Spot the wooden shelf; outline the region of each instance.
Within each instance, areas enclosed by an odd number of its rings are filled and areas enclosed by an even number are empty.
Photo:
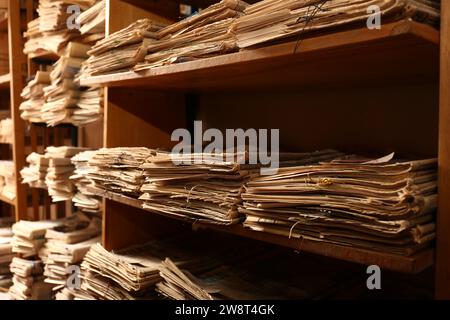
[[[407,257],[398,255],[384,253],[357,248],[304,239],[291,239],[284,237],[267,233],[254,231],[241,225],[223,226],[196,222],[193,226],[194,229],[205,229],[214,230],[231,234],[238,236],[266,242],[293,249],[297,251],[303,251],[338,259],[367,265],[377,265],[384,269],[407,273],[418,273],[433,265],[434,257],[434,250],[430,249],[424,250],[412,256]],[[115,193],[106,191],[99,191],[91,187],[90,191],[104,198],[146,211],[142,206],[142,201]],[[192,223],[192,220],[163,215],[166,217],[186,222]]]
[[[10,83],[11,77],[9,73],[8,74],[0,75],[0,90],[9,89],[10,87]]]
[[[5,18],[0,19],[0,32],[6,32],[8,29],[8,19],[7,17]]]
[[[12,206],[15,206],[15,200],[11,200],[7,198],[0,194],[0,201],[3,202],[4,202]]]
[[[296,41],[285,43],[189,62],[159,67],[137,73],[132,71],[116,74],[96,76],[82,80],[82,85],[94,85],[99,84],[111,87],[143,87],[158,90],[189,90],[198,91],[234,89],[241,90],[272,88],[270,90],[291,88],[302,89],[347,86],[376,85],[402,82],[437,82],[439,73],[439,31],[429,26],[408,20],[404,20],[382,26],[382,30],[370,30],[366,28],[346,31],[305,39],[301,41],[295,54]]]

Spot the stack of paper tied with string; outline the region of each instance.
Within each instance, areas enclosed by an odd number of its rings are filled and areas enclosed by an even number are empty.
[[[334,31],[344,26],[353,26],[366,27],[366,23],[374,12],[367,9],[371,6],[375,6],[380,9],[383,23],[408,17],[413,17],[420,21],[435,24],[439,23],[439,6],[440,0],[358,0],[354,1],[344,0],[307,0],[303,1],[293,0],[264,0],[249,6],[244,10],[245,14],[236,21],[235,28],[237,43],[240,48],[245,48],[275,40],[292,37],[302,37],[313,31]]]
[[[0,218],[0,289],[7,289],[12,285],[11,278],[11,274],[9,268],[9,266],[15,254],[12,251],[12,241],[13,233],[10,224],[5,222],[4,218]]]
[[[71,42],[67,48],[65,54],[56,63],[53,70],[50,74],[52,84],[44,89],[46,102],[42,108],[42,117],[49,126],[53,126],[62,123],[71,123],[71,118],[73,111],[77,108],[77,104],[79,100],[81,91],[79,86],[74,80],[81,67],[82,62],[87,58],[87,52],[90,48],[90,46],[77,43]]]
[[[101,191],[110,191],[130,196],[137,197],[140,195],[140,191],[144,178],[141,166],[147,158],[156,153],[146,148],[105,148],[97,151],[94,156],[90,159],[88,163],[91,169],[86,177],[95,183],[95,188]]]
[[[37,153],[33,152],[25,159],[29,164],[29,166],[22,169],[21,171],[22,183],[27,184],[33,188],[46,188],[45,177],[46,177],[49,164],[49,159],[44,156],[46,155],[41,155]]]
[[[21,96],[24,100],[20,106],[21,118],[27,121],[36,123],[40,123],[45,122],[42,118],[42,108],[45,103],[44,92],[44,88],[51,84],[50,73],[42,71],[38,71],[35,76],[32,80],[28,82],[27,86],[23,90]]]
[[[47,147],[45,156],[49,159],[49,166],[45,180],[49,194],[52,198],[53,202],[71,200],[75,190],[73,183],[70,179],[74,171],[74,167],[71,161],[72,157],[79,153],[88,150],[84,148],[72,147]]]
[[[199,13],[167,27],[157,32],[157,38],[161,40],[149,44],[147,47],[148,54],[145,58],[145,62],[137,65],[134,69],[137,71],[159,66],[198,59],[228,53],[238,50],[233,30],[233,24],[238,17],[242,16],[244,9],[249,5],[241,0],[224,0],[203,10]]]
[[[0,195],[5,198],[11,201],[14,201],[16,197],[16,180],[14,163],[13,161],[1,160],[0,163]]]
[[[156,41],[157,36],[156,32],[165,26],[148,19],[142,19],[121,30],[110,35],[104,39],[97,42],[88,53],[90,57],[84,64],[82,69],[83,77],[92,76],[114,72],[125,71],[130,69],[135,66],[138,62],[142,62],[147,52],[147,46]]]
[[[253,177],[248,183],[242,196],[244,203],[240,211],[246,215],[245,226],[257,231],[276,234],[287,237],[300,238],[362,248],[395,254],[410,255],[429,245],[435,237],[435,227],[434,212],[437,206],[437,159],[410,161],[395,160],[392,154],[384,158],[373,160],[352,156],[312,165],[282,168],[276,175]]]
[[[55,285],[53,289],[54,292],[61,300],[63,289],[69,290],[77,283],[68,283],[68,277],[76,271],[73,267],[79,265],[92,245],[101,241],[99,236],[101,232],[101,220],[97,218],[91,219],[80,213],[79,213],[63,221],[63,225],[47,230],[45,237],[47,241],[45,245],[47,256],[45,262],[44,276],[46,277],[45,282]]]
[[[72,200],[77,207],[84,212],[92,213],[97,214],[101,211],[100,205],[101,199],[88,188],[93,186],[93,182],[87,178],[87,174],[91,172],[91,168],[88,163],[96,153],[96,151],[84,151],[74,156],[71,160],[72,163],[75,167],[74,174],[70,178],[73,182],[77,188],[77,192]]]

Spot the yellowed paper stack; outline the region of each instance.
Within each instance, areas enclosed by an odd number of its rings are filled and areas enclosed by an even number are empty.
[[[249,5],[241,0],[222,0],[222,1],[207,8],[199,13],[167,27],[157,33],[158,41],[147,46],[148,54],[145,58],[145,62],[138,64],[135,68],[136,71],[148,69],[154,67],[198,59],[231,52],[237,51],[236,40],[232,28],[234,21],[243,14],[244,9]]]
[[[22,183],[27,184],[33,188],[46,188],[45,179],[47,172],[49,164],[49,159],[44,156],[46,155],[41,155],[33,152],[26,159],[29,164],[29,166],[22,169],[21,171]]]
[[[15,174],[15,169],[13,161],[0,161],[0,195],[5,198],[11,201],[14,201],[16,197]]]
[[[7,143],[12,144],[13,142],[13,123],[12,119],[8,118],[0,121],[0,143]]]
[[[80,31],[81,35],[90,34],[96,34],[100,38],[104,38],[105,33],[106,13],[106,0],[101,0],[82,13],[77,17],[76,22],[81,26]]]
[[[21,118],[27,121],[37,123],[41,123],[45,122],[42,116],[42,108],[45,103],[44,92],[44,88],[48,87],[51,83],[50,72],[38,71],[35,76],[33,80],[31,80],[23,90],[21,96],[24,100],[20,106]]]
[[[13,233],[11,227],[10,221],[5,220],[4,218],[0,218],[0,289],[8,289],[12,284],[12,277],[9,268],[10,263],[15,255],[12,251],[12,241]]]

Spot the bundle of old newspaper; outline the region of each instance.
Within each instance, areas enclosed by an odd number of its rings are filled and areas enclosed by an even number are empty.
[[[45,177],[46,177],[49,164],[49,159],[44,156],[46,155],[41,155],[37,153],[33,152],[26,159],[27,163],[29,163],[29,167],[24,167],[21,171],[22,183],[27,184],[33,188],[46,188]]]
[[[44,268],[43,261],[37,257],[45,242],[45,234],[48,229],[61,225],[61,221],[41,221],[37,222],[23,221],[19,221],[13,225],[12,229],[13,233],[12,246],[12,251],[19,254],[20,258],[18,257],[14,258],[11,264],[10,269],[13,275],[13,285],[10,289],[9,293],[13,299],[51,299],[52,286],[45,283],[43,275]]]
[[[77,207],[84,212],[99,214],[101,210],[100,205],[101,199],[95,194],[88,188],[93,186],[93,182],[86,176],[91,172],[91,168],[88,163],[91,159],[96,153],[96,151],[84,151],[72,157],[71,162],[75,167],[74,174],[70,178],[73,182],[77,188],[77,192],[72,200]]]
[[[13,142],[13,122],[11,118],[7,118],[0,121],[0,143],[7,143],[12,144]]]
[[[237,43],[241,49],[275,40],[295,36],[299,37],[313,31],[332,31],[343,26],[359,24],[363,27],[372,13],[368,8],[373,5],[381,11],[383,22],[408,17],[412,17],[422,22],[434,24],[438,24],[440,17],[440,0],[356,0],[352,1],[346,0],[309,0],[305,1],[291,0],[263,0],[249,6],[244,10],[245,14],[236,21],[235,28]]]
[[[71,39],[78,37],[80,33],[77,27],[75,19],[73,19],[75,11],[71,10],[70,6],[76,5],[82,10],[86,10],[95,4],[96,0],[61,0],[57,1],[49,0],[40,0],[38,9],[39,17],[28,23],[28,29],[23,36],[28,38],[25,44],[24,53],[37,55],[49,51],[58,54]]]
[[[13,233],[11,227],[10,219],[0,218],[0,289],[8,289],[12,284],[10,271],[9,266],[15,254],[12,251],[12,239]]]
[[[71,161],[72,157],[79,153],[87,150],[86,148],[72,147],[47,147],[45,157],[49,159],[49,165],[45,181],[49,194],[52,198],[53,202],[71,200],[75,191],[75,187],[70,179],[74,171],[74,167]]]
[[[55,285],[53,289],[54,293],[62,300],[64,288],[69,290],[72,283],[68,283],[69,276],[75,274],[76,270],[73,268],[79,265],[92,245],[101,241],[99,236],[101,232],[101,220],[97,218],[92,219],[81,213],[77,214],[64,220],[63,224],[57,227],[47,230],[45,237],[47,241],[45,245],[47,256],[45,262],[44,276],[46,277],[45,282]]]
[[[53,126],[62,123],[71,123],[71,117],[77,106],[80,96],[81,89],[74,79],[81,67],[82,62],[87,58],[87,52],[90,48],[90,46],[74,42],[70,42],[63,55],[56,63],[53,70],[50,74],[51,81],[51,85],[44,88],[45,105],[42,108],[42,117],[49,126]]]
[[[94,182],[96,188],[106,191],[110,191],[136,197],[140,196],[140,191],[144,178],[141,166],[148,157],[156,154],[156,151],[145,148],[105,148],[97,151],[88,162],[90,169],[87,174],[87,178]]]
[[[20,105],[21,117],[24,120],[36,123],[41,123],[45,121],[42,118],[42,108],[45,103],[44,92],[44,88],[51,84],[50,72],[38,71],[35,76],[32,80],[28,82],[27,86],[23,90],[21,96],[24,100]]]
[[[80,25],[80,32],[82,35],[87,34],[95,35],[99,40],[104,38],[105,33],[106,11],[106,0],[101,0],[91,7],[79,15],[76,19],[76,23]]]
[[[156,41],[157,37],[156,32],[166,26],[148,19],[141,19],[127,27],[110,35],[104,39],[97,42],[88,53],[90,57],[83,65],[82,72],[84,77],[128,70],[143,60],[147,52],[147,46]]]
[[[409,255],[429,245],[435,237],[435,229],[434,212],[437,206],[437,159],[410,161],[395,160],[393,154],[376,160],[353,156],[345,157],[312,165],[281,168],[276,175],[254,177],[249,181],[242,196],[244,203],[240,211],[246,215],[245,226],[257,231],[272,233],[289,237],[301,238],[369,249],[396,254]]]
[[[5,198],[12,201],[16,199],[16,189],[15,180],[16,180],[14,163],[13,161],[1,160],[0,163],[0,195]]]
[[[134,69],[137,71],[168,64],[193,60],[231,52],[238,50],[233,30],[233,24],[238,17],[242,16],[244,9],[249,5],[241,0],[223,0],[203,10],[199,13],[167,27],[157,32],[157,38],[161,40],[152,43],[147,46],[148,54],[145,58],[145,62],[138,64]]]

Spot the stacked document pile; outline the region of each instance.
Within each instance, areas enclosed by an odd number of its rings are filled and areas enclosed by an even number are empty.
[[[365,26],[368,19],[373,12],[368,11],[369,6],[378,6],[381,11],[383,22],[408,17],[413,17],[420,21],[435,24],[439,23],[440,12],[439,7],[440,1],[416,0],[360,0],[356,1],[342,0],[312,0],[308,1],[288,0],[283,1],[277,0],[263,0],[247,7],[244,11],[245,15],[239,18],[234,25],[238,44],[240,48],[245,48],[271,41],[295,36],[299,37],[313,31],[334,31],[338,28],[347,25],[356,25]]]
[[[37,153],[33,152],[25,159],[29,165],[21,170],[22,183],[27,184],[33,188],[47,188],[45,181],[49,164],[49,159],[44,156],[46,155],[41,155]]]
[[[104,39],[97,42],[88,53],[90,57],[84,64],[82,71],[84,77],[128,70],[135,66],[138,62],[142,62],[147,52],[147,46],[156,41],[157,32],[165,26],[147,19],[143,19],[137,21],[126,28],[112,34]]]
[[[46,102],[42,108],[42,117],[49,126],[53,126],[62,123],[71,123],[71,118],[73,111],[77,108],[77,104],[79,100],[81,91],[79,86],[75,79],[76,74],[79,72],[82,63],[87,57],[87,52],[90,48],[90,46],[78,43],[71,42],[66,49],[65,54],[56,63],[53,70],[50,74],[51,81],[51,85],[44,89]]]
[[[76,22],[72,17],[75,12],[68,7],[72,5],[78,5],[81,10],[85,10],[95,4],[96,0],[63,0],[59,1],[47,0],[40,0],[38,9],[39,17],[28,23],[28,30],[24,35],[27,39],[25,44],[24,53],[38,55],[45,52],[51,52],[59,55],[66,44],[72,39],[79,37],[80,33],[77,27]]]
[[[162,280],[160,276],[161,262],[169,255],[177,265],[195,270],[200,269],[210,260],[209,255],[215,252],[210,252],[201,259],[196,261],[190,258],[195,249],[199,249],[198,241],[192,240],[186,241],[186,236],[181,235],[161,241],[156,241],[118,251],[113,253],[106,250],[99,244],[93,245],[82,263],[82,278],[81,291],[75,294],[77,298],[89,297],[102,300],[156,299],[155,285]],[[216,250],[216,255],[220,254],[220,250]]]
[[[193,60],[231,52],[238,50],[233,30],[233,24],[238,17],[242,16],[244,9],[249,5],[241,0],[224,0],[203,10],[199,13],[167,27],[157,32],[158,41],[151,43],[147,46],[148,54],[145,58],[145,62],[135,67],[137,71],[168,64]]]
[[[8,118],[9,119],[4,119],[0,121],[0,143],[7,143],[12,144],[13,142],[13,123],[12,119]]]
[[[16,198],[16,181],[14,162],[12,161],[0,161],[0,196],[12,201]]]
[[[77,192],[72,200],[77,207],[84,212],[98,214],[101,210],[100,204],[102,200],[88,188],[93,187],[93,182],[86,176],[91,172],[91,168],[88,163],[92,158],[95,155],[96,151],[84,151],[74,156],[71,160],[72,163],[75,167],[74,174],[70,178],[73,182],[77,188]]]
[[[435,229],[434,212],[437,206],[437,159],[413,161],[405,161],[395,160],[393,154],[383,158],[374,160],[351,156],[307,166],[281,168],[277,175],[253,177],[248,183],[242,196],[244,203],[240,211],[247,216],[244,225],[254,230],[292,237],[332,243],[403,255],[410,255],[430,244],[435,237]]]
[[[69,276],[74,274],[74,270],[70,268],[79,265],[92,245],[101,241],[99,236],[101,232],[101,221],[97,218],[90,219],[86,216],[80,213],[64,220],[63,225],[47,230],[45,237],[47,241],[45,245],[47,256],[45,262],[44,276],[46,277],[45,282],[55,285],[53,290],[60,299],[62,299],[65,291],[76,287],[76,281],[68,282]]]
[[[70,178],[73,175],[74,167],[70,159],[77,154],[86,150],[85,148],[71,147],[47,147],[45,157],[49,159],[49,165],[45,181],[49,194],[52,198],[53,202],[55,202],[71,200],[75,192],[75,188]]]
[[[10,269],[13,275],[13,284],[9,292],[12,298],[17,300],[28,299],[51,299],[52,286],[45,283],[43,274],[44,270],[44,265],[42,260],[37,257],[46,242],[45,235],[47,229],[54,228],[62,223],[58,221],[42,221],[38,222],[20,221],[13,225],[12,229],[14,234],[12,242],[12,251],[21,255],[13,259]]]
[[[0,220],[0,289],[8,289],[12,284],[11,278],[11,274],[9,268],[9,266],[15,254],[12,251],[12,241],[13,233],[9,223],[3,223],[7,221]]]
[[[97,151],[88,163],[91,169],[87,174],[87,178],[94,182],[96,188],[102,190],[115,192],[135,197],[139,197],[141,187],[144,181],[144,177],[141,167],[147,158],[155,154],[155,152],[146,148],[105,148]]]
[[[95,35],[98,40],[104,38],[105,34],[106,10],[106,0],[101,0],[91,7],[79,15],[76,20],[76,23],[80,25],[80,33],[83,35],[87,34],[91,35]]]
[[[243,190],[243,186],[250,176],[250,172],[241,166],[238,162],[239,153],[230,157],[237,160],[231,161],[224,160],[229,156],[225,153],[221,159],[214,159],[212,154],[188,154],[176,158],[181,164],[174,163],[173,159],[170,154],[159,153],[155,156],[148,158],[141,167],[145,173],[145,182],[141,189],[143,195],[139,198],[144,201],[143,207],[148,210],[162,214],[205,222],[221,224],[231,224],[239,222],[242,217],[238,212],[238,207],[241,202],[240,194]]]
[[[80,93],[76,108],[72,110],[72,114],[69,121],[76,126],[80,126],[95,122],[101,119],[103,115],[103,105],[104,101],[103,88],[99,87],[88,87],[86,88],[82,87]]]
[[[45,103],[44,92],[44,88],[51,84],[50,72],[38,71],[35,76],[33,80],[31,80],[23,90],[21,96],[24,100],[20,106],[21,116],[24,120],[36,123],[41,123],[45,121],[42,118],[42,108]]]

